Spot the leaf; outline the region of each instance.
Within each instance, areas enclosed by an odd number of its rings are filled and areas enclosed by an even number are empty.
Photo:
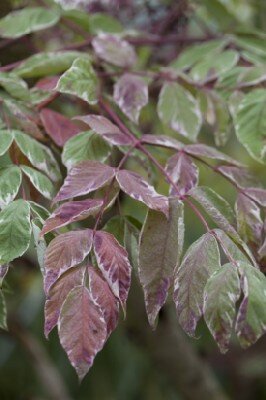
[[[99,35],[92,40],[92,45],[97,56],[103,60],[116,66],[125,68],[131,67],[136,63],[137,59],[135,51],[133,47],[129,43],[122,39],[117,36],[104,33],[100,33]]]
[[[59,51],[55,52],[41,52],[33,55],[20,63],[18,67],[13,70],[17,75],[23,78],[31,78],[46,77],[50,75],[55,75],[65,71],[70,68],[75,59],[83,55],[81,52],[73,51]]]
[[[87,194],[100,188],[104,186],[110,182],[114,178],[115,174],[115,170],[107,165],[101,163],[96,161],[84,161],[79,164],[71,168],[59,192],[53,201],[60,201]]]
[[[251,248],[255,248],[260,245],[262,237],[263,222],[262,222],[260,214],[260,208],[251,200],[241,193],[238,193],[236,205],[236,209],[237,221],[238,232],[242,238]]]
[[[240,305],[236,322],[236,331],[240,344],[244,348],[246,348],[257,341],[265,332],[266,322],[265,302],[266,298],[266,278],[259,270],[254,268],[250,264],[241,262],[238,267],[240,276],[241,287],[243,291],[244,297]]]
[[[266,207],[266,190],[261,188],[245,188],[245,194],[247,195],[263,207]]]
[[[29,160],[33,166],[47,174],[51,179],[51,180],[55,182],[59,180],[61,176],[59,167],[57,162],[50,149],[40,143],[36,140],[19,131],[15,131],[15,139],[16,143],[21,151]]]
[[[233,259],[236,262],[242,261],[245,262],[250,262],[249,258],[241,248],[237,246],[237,244],[228,237],[226,233],[219,229],[215,229],[214,231],[213,229],[213,233],[217,239],[223,250],[228,259],[229,260]]]
[[[26,82],[21,79],[13,73],[1,72],[0,73],[0,84],[11,96],[22,100],[27,101],[30,94]]]
[[[220,266],[220,256],[217,242],[214,236],[210,233],[206,233],[199,239],[190,246],[186,253],[180,266],[175,275],[174,288],[174,300],[176,307],[177,314],[179,322],[185,332],[191,336],[194,336],[197,323],[203,314],[204,289],[208,279]]]
[[[112,234],[101,231],[96,231],[94,238],[94,250],[98,265],[104,277],[108,283],[113,293],[119,300],[124,310],[125,310],[125,306],[131,281],[131,268],[126,250],[119,244]]]
[[[21,165],[20,167],[23,172],[29,179],[32,184],[44,197],[48,199],[52,199],[54,194],[54,187],[52,183],[45,175],[38,171],[32,168],[27,166]]]
[[[159,211],[163,212],[168,217],[168,212],[169,206],[167,197],[164,196],[157,193],[154,188],[139,175],[133,172],[125,170],[119,170],[116,174],[117,181],[121,189],[131,197],[136,200],[140,201],[146,204],[150,208]]]
[[[183,196],[196,186],[197,186],[198,182],[198,178],[199,172],[197,166],[191,161],[190,157],[181,151],[181,152],[174,154],[168,161],[166,167],[166,171],[176,185],[176,187],[170,186],[170,195],[176,195]]]
[[[221,74],[231,69],[237,64],[239,56],[237,51],[233,50],[226,50],[221,53],[216,54],[215,56],[212,54],[204,58],[195,65],[190,72],[190,76],[191,76],[193,80],[198,81],[205,81],[204,82],[215,79]]]
[[[169,289],[173,283],[174,271],[178,266],[183,246],[184,236],[183,203],[174,199],[170,199],[169,218],[167,219],[164,214],[153,210],[149,210],[140,234],[139,255],[139,274],[140,282],[144,291],[146,309],[150,325],[155,328],[158,314],[160,310],[165,303],[168,295]]]
[[[119,312],[119,304],[101,273],[91,266],[88,266],[89,284],[89,289],[92,297],[95,303],[99,306],[103,313],[106,324],[107,332],[107,338],[116,327],[118,322]]]
[[[76,201],[71,201],[63,204],[54,211],[51,215],[45,222],[42,230],[40,235],[43,235],[51,231],[67,225],[71,223],[85,219],[90,216],[95,216],[100,209],[103,205],[103,200],[97,199],[86,199],[88,200]]]
[[[28,248],[30,243],[31,234],[30,215],[30,208],[29,203],[23,200],[16,200],[11,203],[4,208],[0,213],[0,264],[5,264],[23,255]]]
[[[183,143],[182,143],[171,137],[164,135],[160,135],[144,134],[141,139],[142,143],[146,143],[147,144],[160,146],[169,148],[174,149],[178,151],[182,149],[184,147]]]
[[[228,349],[232,330],[236,312],[235,305],[240,296],[240,284],[236,266],[230,263],[224,265],[209,278],[205,287],[204,294],[204,317],[207,325],[210,331],[218,345],[222,353],[225,353]]]
[[[222,40],[218,39],[219,40],[211,40],[204,43],[198,43],[195,45],[190,46],[186,48],[179,55],[170,65],[172,67],[176,69],[187,69],[192,67],[195,63],[200,61],[211,55],[215,57],[226,44],[226,40]]]
[[[97,103],[98,99],[98,82],[97,77],[94,71],[91,63],[89,59],[84,57],[80,57],[74,61],[71,67],[61,76],[59,80],[56,88],[59,92],[68,94],[76,96],[87,102],[92,105]]]
[[[59,318],[61,308],[67,296],[72,289],[78,286],[82,285],[85,273],[85,266],[79,267],[71,268],[67,271],[50,287],[45,304],[45,310],[44,308],[45,316],[45,320],[44,331],[46,338],[47,338],[52,329],[57,325]]]
[[[90,114],[91,115],[81,116],[75,117],[75,119],[79,120],[89,125],[94,132],[102,136],[105,140],[113,145],[123,146],[124,145],[133,145],[133,140],[128,136],[122,132],[119,128],[106,118],[102,116]]]
[[[209,187],[205,187],[201,186],[203,187],[198,187],[191,190],[190,196],[198,202],[205,210],[208,215],[212,218],[214,222],[230,236],[234,238],[238,237],[237,233],[234,227],[235,223],[235,215],[228,202]]]
[[[91,230],[87,229],[83,230],[77,230],[58,235],[55,239],[52,240],[48,246],[45,257],[45,269],[46,271],[44,283],[45,293],[48,293],[49,289],[64,272],[73,267],[81,263],[90,252],[92,245],[93,235]]]
[[[40,236],[42,221],[38,218],[36,218],[31,220],[32,231],[33,235],[34,243],[34,247],[36,251],[39,266],[43,276],[45,275],[45,270],[44,263],[45,253],[47,248],[46,241],[41,237]]]
[[[122,247],[124,244],[125,222],[125,216],[115,215],[107,221],[103,228],[104,231],[109,233],[113,235]]]
[[[237,137],[240,142],[246,149],[252,157],[258,161],[262,162],[266,161],[266,147],[265,142],[266,120],[266,89],[255,89],[244,96],[243,100],[241,101],[234,117],[234,121]]]
[[[34,32],[49,28],[55,25],[59,21],[60,15],[56,9],[48,9],[40,7],[27,7],[21,10],[17,10],[10,13],[0,20],[0,36],[7,38],[18,38],[24,35]]]
[[[232,165],[238,166],[242,166],[239,162],[227,155],[223,153],[212,147],[202,144],[198,143],[200,144],[196,144],[186,145],[183,149],[184,151],[190,155],[200,157],[208,158],[225,162]]]
[[[12,131],[6,130],[0,130],[0,156],[4,155],[9,149],[13,141],[13,136]]]
[[[43,223],[50,215],[49,211],[44,207],[37,203],[33,201],[28,201],[29,205],[30,205],[31,211],[33,214],[35,216]]]
[[[8,166],[3,168],[0,168],[0,208],[2,208],[8,204],[13,201],[17,194],[20,187],[22,178],[20,169],[19,167],[14,165],[13,165]]]
[[[9,264],[2,264],[4,265],[0,265],[0,287],[2,290],[3,283],[6,276],[9,270]]]
[[[140,111],[148,102],[148,86],[146,82],[141,78],[137,76],[132,74],[126,73],[121,76],[118,80],[114,86],[114,94],[113,96],[115,101],[120,108],[128,118],[137,124],[139,120]]]
[[[222,175],[226,177],[232,182],[239,188],[243,188],[243,187],[256,184],[256,178],[250,174],[250,173],[247,169],[234,166],[222,166],[224,165],[217,167],[218,172],[222,173]]]
[[[69,119],[63,115],[47,108],[41,109],[40,116],[41,120],[46,132],[53,140],[59,147],[63,147],[67,140],[76,135],[80,132],[80,129]]]
[[[110,147],[102,138],[97,135],[92,131],[86,131],[78,134],[72,138],[67,141],[64,147],[62,155],[62,161],[65,166],[69,169],[82,161],[89,160],[101,161],[102,162],[106,160],[110,154]]]
[[[89,18],[90,32],[93,34],[98,34],[102,32],[109,33],[121,33],[124,29],[119,20],[108,14],[107,14],[99,12],[91,14],[90,14]]]
[[[7,323],[7,316],[6,303],[3,291],[1,289],[0,292],[0,328],[4,330],[8,330]]]
[[[166,83],[162,88],[159,97],[158,108],[158,114],[163,123],[170,126],[174,130],[193,141],[195,141],[199,133],[202,122],[202,118],[197,100],[192,96],[190,92],[185,89],[177,83]]]
[[[71,363],[78,375],[80,380],[82,380],[92,365],[96,355],[104,346],[107,334],[106,327],[106,323],[104,319],[103,313],[93,300],[92,296],[87,288],[83,286],[78,286],[71,290],[62,306],[59,322],[59,333],[60,343],[66,352]]]

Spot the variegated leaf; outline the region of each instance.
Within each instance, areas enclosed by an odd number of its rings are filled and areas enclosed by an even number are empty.
[[[102,33],[95,37],[92,41],[93,48],[98,57],[107,62],[120,67],[131,67],[135,64],[137,59],[134,48],[130,45],[127,41],[123,40],[117,36],[104,33]]]
[[[181,151],[181,152],[177,153],[170,158],[167,163],[166,167],[166,171],[176,185],[176,188],[171,185],[170,192],[171,195],[178,195],[183,196],[196,186],[197,186],[199,172],[197,167],[190,158],[190,157]]]

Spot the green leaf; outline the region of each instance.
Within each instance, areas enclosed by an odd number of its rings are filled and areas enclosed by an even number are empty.
[[[228,50],[216,55],[211,55],[205,58],[194,66],[190,72],[190,76],[196,81],[206,81],[211,80],[218,77],[218,76],[226,71],[230,70],[232,68],[237,64],[239,56],[237,52],[233,50]]]
[[[202,116],[196,99],[191,94],[191,93],[175,82],[170,84],[166,83],[162,88],[159,96],[158,111],[159,116],[163,123],[170,126],[174,130],[193,141],[195,141],[199,133],[202,122]]]
[[[120,22],[116,19],[110,15],[98,12],[90,15],[89,18],[90,32],[93,34],[98,34],[103,32],[106,33],[121,33],[124,29]]]
[[[54,181],[58,181],[61,176],[58,164],[49,148],[43,145],[36,140],[19,131],[14,131],[15,140],[18,146],[22,152],[29,160],[33,166],[44,172]]]
[[[169,65],[176,69],[187,69],[193,66],[197,62],[203,60],[206,56],[210,57],[210,53],[214,58],[225,46],[227,41],[218,39],[219,40],[211,40],[205,43],[199,44],[194,45],[187,48]]]
[[[167,299],[168,292],[173,282],[174,271],[178,266],[183,246],[184,235],[183,214],[183,204],[175,199],[169,200],[169,218],[167,219],[163,213],[153,210],[149,210],[140,235],[139,258],[139,274],[140,282],[144,291],[146,309],[150,326],[155,327],[158,314]]]
[[[124,245],[127,251],[129,260],[131,265],[136,272],[139,266],[139,237],[140,233],[139,228],[135,225],[139,222],[132,217],[127,217],[125,218],[124,239]]]
[[[63,93],[70,94],[78,97],[82,99],[92,105],[97,103],[98,99],[97,93],[98,87],[97,83],[98,83],[97,77],[94,71],[91,63],[89,59],[84,57],[85,58],[79,58],[74,61],[72,65],[61,77],[57,85],[56,89]]]
[[[265,332],[266,328],[266,310],[265,306],[266,296],[266,278],[263,273],[253,267],[249,264],[240,262],[238,267],[240,276],[241,287],[243,291],[244,296],[239,308],[236,324],[236,331],[240,344],[244,348],[246,348],[257,341]]]
[[[0,156],[1,156],[7,152],[11,145],[13,141],[14,135],[13,137],[12,131],[6,130],[0,130]]]
[[[68,140],[64,146],[62,157],[62,162],[68,169],[82,161],[87,160],[96,160],[102,162],[106,160],[110,153],[111,149],[109,145],[98,135],[91,131],[86,131],[78,134]]]
[[[219,229],[217,229],[213,230],[213,231],[216,237],[222,248],[222,249],[229,261],[232,257],[236,262],[241,261],[249,263],[251,261],[250,260],[241,248],[237,246],[238,245],[226,235],[226,233]]]
[[[214,236],[210,233],[206,233],[189,247],[180,266],[175,275],[174,288],[174,298],[178,319],[180,324],[187,334],[194,336],[197,323],[203,314],[204,289],[208,279],[216,270],[220,268],[220,258],[218,245]]]
[[[45,175],[38,171],[30,167],[21,165],[21,169],[29,179],[32,184],[44,197],[48,199],[52,199],[55,193],[54,192],[54,186],[51,182]]]
[[[222,353],[225,353],[228,349],[230,339],[236,312],[235,305],[240,296],[240,284],[236,266],[230,263],[228,263],[218,270],[208,279],[204,292],[204,317],[208,327],[214,338],[218,344]]]
[[[7,325],[7,314],[6,303],[3,291],[1,289],[0,292],[0,327],[1,329],[8,330]]]
[[[40,235],[41,231],[40,222],[39,218],[34,218],[31,222],[33,236],[34,242],[34,246],[37,254],[38,264],[39,262],[40,269],[43,275],[45,275],[45,267],[44,262],[45,254],[47,247],[45,239]]]
[[[41,223],[45,223],[44,222],[50,215],[49,211],[47,209],[33,201],[29,201],[28,203],[29,203],[33,216],[38,218],[41,222]]]
[[[16,74],[12,73],[0,72],[0,85],[12,96],[19,99],[27,101],[29,100],[30,93],[27,86],[26,82],[19,78]]]
[[[0,37],[11,38],[18,38],[24,35],[41,30],[46,29],[54,25],[59,21],[60,15],[56,9],[48,9],[40,7],[26,7],[24,9],[12,12],[0,20]]]
[[[124,240],[125,222],[125,218],[122,216],[115,216],[108,220],[103,229],[105,231],[114,235],[117,240],[120,244],[122,247],[124,244]]]
[[[58,74],[65,71],[72,65],[73,61],[82,55],[82,53],[75,51],[60,51],[56,52],[46,52],[35,54],[24,61],[17,67],[13,71],[19,76],[23,78],[34,78]]]
[[[0,168],[0,208],[2,208],[8,204],[13,201],[17,194],[20,186],[21,185],[22,175],[19,167],[14,165],[9,166],[4,168]]]
[[[256,89],[247,94],[240,103],[234,118],[236,133],[237,137],[241,144],[245,147],[252,157],[258,161],[262,162],[266,162],[266,145],[265,141],[266,135],[266,89]]]
[[[31,234],[30,213],[30,207],[28,202],[23,200],[16,200],[11,203],[4,208],[0,213],[0,264],[5,264],[13,260],[18,257],[22,256],[28,248],[30,243]]]

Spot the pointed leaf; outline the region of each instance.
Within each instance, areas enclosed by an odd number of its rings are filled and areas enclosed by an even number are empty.
[[[127,42],[123,40],[117,36],[104,33],[101,33],[91,41],[95,52],[98,57],[107,62],[120,67],[131,67],[135,64],[137,59],[134,48]]]
[[[28,98],[30,94],[28,87],[26,83],[26,82],[19,78],[16,74],[12,73],[4,72],[0,72],[0,86],[2,86],[11,96],[21,100],[28,101]]]
[[[266,278],[259,270],[254,268],[250,264],[241,262],[239,264],[239,268],[241,287],[243,291],[244,297],[240,305],[237,317],[236,326],[236,331],[240,344],[244,348],[246,348],[257,341],[266,331],[266,312],[265,308],[266,294]]]
[[[140,282],[144,291],[146,309],[150,325],[154,328],[156,324],[156,320],[159,312],[166,301],[169,289],[173,282],[174,272],[178,265],[183,245],[184,238],[183,203],[175,199],[171,199],[169,205],[169,218],[167,219],[164,214],[153,210],[149,210],[140,235],[139,260],[139,274]]]
[[[126,250],[119,244],[112,234],[105,232],[97,231],[94,238],[94,250],[99,268],[114,294],[120,301],[123,308],[125,309],[126,302],[131,281],[131,268]]]
[[[218,242],[221,246],[223,251],[228,259],[228,260],[232,259],[236,262],[242,261],[243,262],[250,262],[250,260],[243,250],[241,252],[241,248],[237,246],[237,244],[232,240],[228,237],[226,233],[219,229],[214,229],[213,232]]]
[[[197,323],[203,314],[204,289],[208,279],[220,266],[220,258],[218,245],[214,236],[209,233],[207,233],[190,246],[185,255],[180,267],[175,274],[174,291],[174,300],[176,307],[177,314],[179,322],[182,327],[189,335],[194,336]]]
[[[27,201],[21,200],[16,200],[11,203],[4,208],[0,213],[0,264],[5,264],[23,255],[28,248],[30,243],[31,234],[30,215],[30,207]]]
[[[202,118],[199,107],[195,98],[191,94],[191,93],[178,84],[174,83],[168,84],[168,83],[163,86],[159,96],[158,111],[159,116],[163,123],[170,126],[174,130],[193,141],[195,141],[199,133],[202,122]]]
[[[262,207],[266,207],[266,190],[261,188],[246,188],[245,191],[245,193],[255,201],[261,205]]]
[[[232,165],[241,166],[239,162],[225,154],[212,147],[202,144],[198,144],[186,145],[183,149],[184,151],[190,155],[200,157],[204,157],[225,162]]]
[[[50,287],[45,304],[45,322],[44,331],[46,338],[56,325],[57,325],[59,318],[61,308],[67,296],[71,290],[77,286],[81,286],[84,278],[85,270],[85,266],[79,267],[71,268],[67,271]]]
[[[55,201],[60,201],[87,194],[100,188],[104,186],[110,182],[115,175],[115,171],[113,168],[95,161],[84,161],[79,164],[71,169],[65,180],[63,185],[54,200]]]
[[[41,120],[46,132],[53,140],[58,146],[62,147],[68,139],[74,136],[80,132],[80,129],[69,119],[63,115],[47,108],[41,109],[40,116]]]
[[[92,131],[86,131],[78,134],[74,137],[68,140],[65,145],[63,150],[62,157],[62,161],[67,168],[69,169],[75,165],[83,161],[90,160],[94,160],[103,162],[107,159],[110,154],[110,147],[102,138],[97,135]]]
[[[98,82],[97,77],[94,71],[91,63],[89,59],[84,57],[80,57],[74,61],[71,67],[63,74],[59,80],[56,88],[59,92],[68,94],[76,96],[87,102],[92,105],[97,103],[98,99],[97,92],[97,86]]]
[[[146,82],[141,78],[135,75],[127,73],[121,76],[114,86],[114,99],[117,104],[127,117],[133,121],[133,122],[138,123],[140,112],[143,107],[148,103],[148,86]]]
[[[103,313],[93,300],[92,296],[87,288],[83,286],[77,286],[69,293],[61,309],[59,324],[59,333],[60,343],[66,352],[71,363],[78,375],[80,380],[82,380],[92,365],[96,355],[103,347],[105,343],[107,334],[106,327],[106,323],[104,319]]]
[[[174,187],[171,186],[170,191],[170,195],[178,195],[182,196],[189,192],[193,187],[197,186],[198,182],[198,178],[199,172],[197,166],[191,161],[190,157],[181,151],[181,152],[177,153],[170,158],[167,163],[166,167],[166,171],[171,178],[177,186],[178,190]]]
[[[91,114],[92,115],[80,116],[74,118],[79,120],[89,125],[93,131],[99,135],[103,136],[106,141],[114,145],[132,145],[133,141],[130,137],[125,134],[115,125],[105,117],[99,115],[95,115]]]
[[[29,160],[33,166],[47,174],[53,181],[58,181],[61,175],[59,167],[57,162],[50,149],[40,143],[36,140],[21,132],[17,131],[15,133],[15,140],[18,146],[21,151]]]
[[[2,208],[6,205],[13,201],[17,194],[21,184],[22,176],[19,166],[12,165],[11,166],[0,168],[0,208]]]
[[[182,149],[182,147],[184,147],[183,143],[182,143],[171,137],[164,135],[160,135],[144,134],[141,139],[143,143],[165,147],[177,150],[178,151]]]
[[[12,131],[4,130],[0,130],[0,156],[1,156],[7,152],[11,145],[13,141],[13,136]]]
[[[226,264],[212,275],[208,280],[204,292],[204,317],[207,325],[210,331],[217,343],[222,353],[225,353],[228,349],[230,339],[236,312],[235,305],[240,296],[240,283],[236,267],[230,263]]]
[[[52,199],[54,194],[54,186],[52,183],[45,175],[38,171],[30,167],[21,165],[21,169],[24,173],[29,179],[32,184],[44,197],[48,199]]]
[[[147,182],[139,175],[133,172],[125,170],[119,170],[116,175],[117,180],[121,189],[131,197],[136,200],[141,201],[146,204],[150,208],[159,211],[163,212],[167,217],[169,206],[167,197],[158,194],[152,186]]]
[[[47,249],[45,256],[45,269],[46,271],[44,283],[45,292],[48,293],[50,287],[63,273],[72,267],[81,263],[90,252],[92,245],[93,234],[92,236],[92,230],[87,229],[74,231],[61,234],[51,241]]]
[[[117,300],[111,290],[108,284],[103,277],[101,273],[91,266],[88,267],[89,283],[89,289],[91,294],[94,301],[101,309],[103,313],[106,324],[107,332],[107,338],[116,327],[118,322],[119,312],[119,304]]]
[[[100,209],[103,204],[103,200],[97,199],[86,199],[88,200],[76,201],[71,201],[63,204],[54,211],[51,215],[45,222],[42,229],[41,234],[43,235],[51,231],[67,225],[71,223],[85,219],[90,216],[94,216],[98,213]]]
[[[0,36],[7,38],[18,38],[24,35],[41,30],[46,29],[54,25],[59,21],[60,15],[56,9],[50,9],[39,7],[27,7],[21,10],[17,10],[10,13],[0,20]]]

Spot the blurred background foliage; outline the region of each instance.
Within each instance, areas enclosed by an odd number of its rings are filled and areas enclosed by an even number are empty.
[[[164,311],[161,316],[160,329],[151,333],[144,311],[143,296],[136,279],[130,293],[127,320],[121,320],[118,328],[112,335],[104,349],[97,357],[93,367],[80,386],[76,375],[58,341],[57,333],[53,332],[49,340],[45,340],[43,333],[43,311],[44,299],[42,285],[42,277],[37,264],[33,245],[27,256],[14,262],[7,279],[7,302],[11,328],[9,333],[0,333],[0,400],[39,400],[52,399],[65,400],[69,399],[84,400],[176,400],[186,398],[179,388],[179,377],[180,369],[176,367],[177,363],[184,364],[184,359],[175,360],[179,353],[175,347],[167,348],[173,343],[163,336],[169,325],[164,325]],[[75,0],[72,4],[80,4],[84,10],[95,16],[100,12],[106,12],[119,20],[128,29],[141,29],[151,32],[171,33],[184,32],[193,36],[216,33],[229,33],[238,29],[251,32],[257,29],[265,31],[266,21],[266,0],[201,0],[188,2],[180,0],[121,0],[83,1]],[[181,337],[188,347],[216,378],[229,398],[236,400],[266,400],[266,336],[247,351],[241,350],[236,340],[233,340],[230,351],[222,356],[203,323],[198,328],[196,340]],[[27,37],[0,50],[0,60],[2,65],[23,59],[32,52],[32,48],[53,50],[59,47],[54,33],[45,32],[45,41],[42,33]],[[253,161],[233,135],[222,150],[247,164],[259,179],[266,183],[265,167]],[[201,185],[209,185],[233,204],[235,197],[234,187],[201,166]],[[147,59],[157,62],[167,62],[169,48],[165,46],[154,49],[143,47],[139,49],[140,62],[145,65]],[[186,211],[186,247],[201,235],[202,228],[191,212]],[[154,106],[151,102],[142,115],[142,123],[147,131],[151,128],[158,133],[163,129],[159,120],[154,121]],[[3,16],[13,9],[24,6],[42,4],[42,1],[18,0],[0,0],[0,15]],[[124,212],[142,220],[146,208],[131,200],[125,202],[122,197],[122,205]],[[58,101],[53,104],[65,114],[73,115],[78,112],[73,103],[63,103]],[[213,136],[205,128],[200,140],[213,145]],[[167,152],[159,153],[157,149],[156,155],[162,163],[166,158]],[[164,354],[173,354],[166,364],[162,362]],[[171,322],[171,330],[179,330],[177,322]],[[158,190],[166,191],[165,182],[161,181]],[[160,347],[161,356],[157,357],[155,346]],[[72,41],[71,31],[63,33]],[[181,52],[183,44],[179,44],[176,52]],[[138,163],[133,161],[135,170],[139,168]],[[181,7],[179,13],[175,11],[177,5]],[[115,28],[119,29],[118,21]]]

